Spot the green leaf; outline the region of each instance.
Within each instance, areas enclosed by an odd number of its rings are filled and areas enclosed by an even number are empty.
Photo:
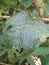
[[[35,65],[35,64],[32,58],[30,57],[32,56],[28,56],[27,59],[27,60],[30,64],[31,65]]]
[[[34,55],[45,55],[49,54],[49,47],[38,47],[40,48],[36,48],[36,50],[31,54]]]
[[[12,6],[16,6],[17,4],[17,0],[16,1],[12,0],[4,0],[4,4],[5,4],[10,7]]]
[[[45,5],[46,17],[49,16],[49,4],[47,4]]]
[[[30,7],[32,4],[33,0],[19,0],[21,4],[25,6],[26,7]]]
[[[37,4],[40,5],[38,6],[44,8],[45,6],[45,2],[44,4],[43,0],[37,0]]]
[[[38,12],[35,8],[35,10],[33,10],[33,17],[36,18],[34,17],[38,18],[39,16]]]
[[[13,48],[11,48],[8,52],[8,57],[9,63],[13,64],[17,61],[16,56],[16,50]]]
[[[0,50],[0,57],[4,55],[7,51],[7,49],[3,48],[3,50]]]
[[[2,46],[5,45],[5,41],[2,35],[0,35],[0,57],[6,53],[7,51],[8,50],[4,47]]]
[[[49,62],[46,64],[49,65]]]
[[[40,56],[40,60],[41,58],[42,65],[49,65],[49,55],[44,55],[46,56]]]
[[[49,0],[47,0],[46,1],[49,5]]]

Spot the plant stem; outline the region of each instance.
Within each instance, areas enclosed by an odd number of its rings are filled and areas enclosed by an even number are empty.
[[[0,65],[11,65],[9,64],[8,64],[0,62]]]

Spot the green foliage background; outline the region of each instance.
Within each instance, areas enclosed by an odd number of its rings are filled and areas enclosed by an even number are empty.
[[[39,13],[36,8],[34,4],[34,0],[2,0],[2,1],[0,0],[0,12],[7,12],[8,10],[8,15],[10,15],[9,13],[9,9],[11,8],[15,10],[13,11],[11,16],[8,20],[7,18],[5,22],[5,20],[0,20],[0,30],[2,30],[2,35],[0,32],[0,58],[1,56],[0,61],[1,62],[7,63],[8,60],[8,63],[13,65],[17,62],[19,62],[19,65],[21,65],[24,60],[24,59],[28,59],[27,60],[30,64],[31,65],[35,65],[34,61],[32,60],[31,56],[39,56],[41,58],[42,64],[43,65],[49,65],[49,61],[47,61],[47,59],[49,60],[49,56],[48,58],[49,54],[49,24],[46,24],[44,21],[40,20],[39,15]],[[42,16],[42,17],[46,18],[48,17],[49,19],[49,0],[45,0],[45,2],[42,0],[36,0],[37,3],[40,9],[41,8],[43,9],[43,13],[41,10]],[[23,52],[22,50],[23,48]],[[44,56],[45,54],[45,58]]]

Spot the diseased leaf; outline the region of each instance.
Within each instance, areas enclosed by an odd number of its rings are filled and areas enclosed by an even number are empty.
[[[24,48],[25,50],[28,49],[32,49],[30,48],[35,47],[39,44],[37,42],[36,44],[34,47],[34,40],[38,39],[36,40],[38,41],[39,38],[39,42],[40,44],[39,45],[46,40],[47,37],[49,37],[49,30],[48,30],[46,25],[43,21],[39,20],[36,21],[36,20],[31,19],[28,12],[23,11],[19,13],[17,13],[19,14],[15,16],[10,19],[6,22],[6,25],[4,31],[6,34],[7,32],[7,34],[10,38],[12,42],[16,49]],[[8,30],[9,25],[10,26],[12,26],[12,28]],[[6,31],[6,32],[5,32],[5,31]]]

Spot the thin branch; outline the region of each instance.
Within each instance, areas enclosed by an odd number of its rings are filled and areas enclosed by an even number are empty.
[[[40,9],[38,5],[36,0],[34,0],[34,4],[39,14],[40,20],[45,21],[43,22],[48,22],[49,24],[49,18],[43,18],[41,14],[40,13]],[[44,1],[45,1],[46,0],[44,0]]]
[[[0,62],[0,65],[11,65],[9,64],[8,64]]]
[[[4,16],[0,15],[0,19],[7,19],[11,17],[9,16]]]
[[[49,22],[49,18],[40,18],[41,20],[45,22]]]

